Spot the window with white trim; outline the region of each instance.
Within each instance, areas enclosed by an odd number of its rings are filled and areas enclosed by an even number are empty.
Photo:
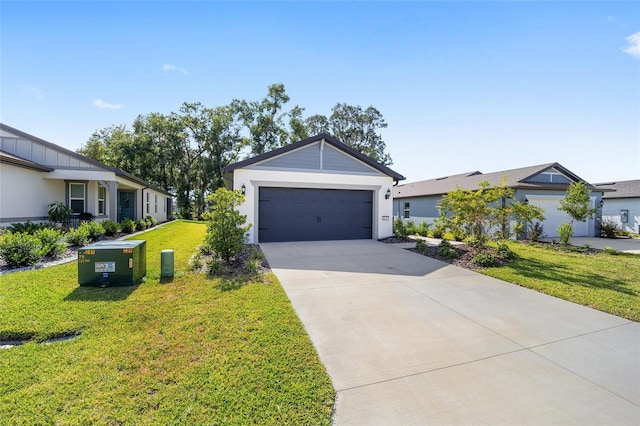
[[[102,186],[98,186],[98,214],[102,215],[106,214],[105,205],[105,201],[106,189]]]
[[[410,202],[404,202],[404,218],[410,218]]]
[[[157,213],[158,211],[158,196],[156,193],[154,196],[154,212]]]
[[[150,201],[150,195],[148,191],[146,194],[146,213],[149,213],[150,209],[149,207]]]
[[[85,212],[85,199],[86,201],[85,183],[69,183],[69,207],[72,209],[73,213],[81,213]]]

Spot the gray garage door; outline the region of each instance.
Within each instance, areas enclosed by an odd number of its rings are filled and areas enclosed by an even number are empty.
[[[260,187],[259,192],[259,242],[309,241],[322,240],[372,239],[372,191],[319,189],[283,188]]]

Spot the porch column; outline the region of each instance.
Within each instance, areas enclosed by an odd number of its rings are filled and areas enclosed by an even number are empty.
[[[117,222],[118,220],[118,195],[117,191],[118,183],[115,181],[110,181],[108,186],[109,192],[109,204],[108,215],[110,220]]]

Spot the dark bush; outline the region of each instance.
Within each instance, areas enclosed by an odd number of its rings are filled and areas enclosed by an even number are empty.
[[[34,235],[37,230],[48,228],[48,225],[43,223],[34,223],[29,221],[22,223],[14,223],[9,226],[8,230],[14,233],[24,233]]]
[[[506,260],[512,260],[517,258],[517,254],[511,250],[507,244],[501,243],[499,243],[496,250],[498,256]]]
[[[500,262],[497,257],[490,253],[480,253],[473,257],[471,261],[475,264],[479,266],[486,267],[495,267],[500,266]]]
[[[454,249],[448,240],[444,239],[442,239],[442,240],[438,246],[438,254],[443,257],[451,259],[456,258],[460,257],[459,256],[458,252]]]
[[[601,236],[605,238],[615,238],[620,232],[620,228],[616,222],[609,220],[604,220],[601,225]]]
[[[425,241],[421,239],[417,239],[416,242],[415,248],[416,250],[424,252],[425,251],[428,249],[428,246]]]

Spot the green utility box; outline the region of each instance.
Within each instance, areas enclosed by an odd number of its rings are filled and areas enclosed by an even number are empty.
[[[78,250],[78,280],[80,286],[98,286],[102,287],[115,286],[128,286],[136,284],[146,275],[146,240],[129,240],[127,241],[104,241],[91,244]]]

